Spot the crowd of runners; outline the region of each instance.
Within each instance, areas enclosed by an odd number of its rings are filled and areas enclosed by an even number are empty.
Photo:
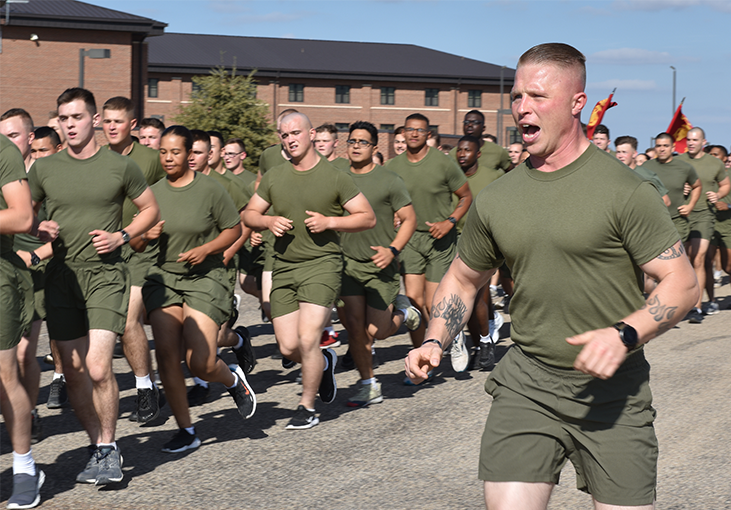
[[[538,160],[524,163],[542,130],[529,123],[520,126],[526,141],[503,148],[485,130],[484,114],[474,109],[463,117],[463,135],[454,146],[443,145],[424,114],[412,113],[393,134],[393,159],[383,161],[390,150],[378,147],[378,129],[367,121],[353,121],[347,135],[347,158],[337,157],[338,130],[330,123],[314,128],[306,115],[291,109],[280,112],[275,123],[280,142],[262,152],[256,175],[245,168],[246,142],[192,126],[165,126],[157,119],[136,120],[133,102],[121,96],[107,100],[99,113],[92,93],[76,87],[62,93],[47,126],[37,128],[26,110],[12,109],[0,116],[0,218],[3,311],[0,338],[0,371],[3,415],[13,446],[14,489],[7,508],[31,508],[39,504],[44,475],[34,464],[30,446],[42,438],[41,422],[36,410],[41,374],[36,355],[42,320],[46,320],[54,373],[46,406],[56,409],[70,404],[90,439],[88,463],[75,478],[80,483],[107,484],[123,480],[123,458],[115,440],[119,393],[112,367],[113,356],[125,356],[135,376],[136,406],[130,420],[151,423],[168,403],[179,429],[162,450],[176,454],[201,445],[188,408],[205,404],[211,383],[223,383],[243,420],[255,415],[257,399],[248,381],[257,363],[248,328],[237,324],[241,298],[233,292],[237,286],[260,301],[262,321],[271,321],[284,370],[300,365],[301,395],[285,428],[296,431],[317,426],[316,398],[329,405],[337,398],[336,366],[360,372],[359,390],[343,404],[356,408],[382,402],[385,394],[374,372],[375,343],[406,327],[415,351],[448,353],[454,371],[493,370],[501,328],[512,307],[539,309],[544,305],[514,287],[511,271],[521,270],[539,286],[543,275],[520,264],[520,259],[475,240],[475,233],[500,228],[517,233],[523,228],[513,203],[488,218],[478,209],[487,186],[517,169],[536,168]],[[694,324],[719,311],[713,288],[731,268],[731,220],[728,169],[731,159],[722,145],[708,145],[700,127],[687,132],[687,154],[675,154],[672,135],[659,133],[652,148],[639,155],[636,137],[620,136],[610,151],[609,129],[599,125],[587,152],[608,152],[650,185],[632,199],[663,202],[682,242],[674,245],[653,232],[657,254],[672,251],[666,258],[687,257],[708,299],[701,293],[686,318]],[[447,282],[452,294],[436,291],[457,256],[458,241],[470,268]],[[431,378],[435,363],[421,361],[407,368],[404,384],[415,385]],[[648,276],[638,282],[651,301],[666,274],[643,267]],[[341,342],[331,323],[339,320],[347,332],[348,352],[339,360],[334,350]],[[549,253],[540,270],[573,278]],[[576,277],[592,289],[593,267],[575,265]],[[505,184],[506,200],[525,201],[521,190]],[[228,346],[239,363],[228,366],[217,354]],[[479,250],[490,253],[492,266],[478,267]],[[599,153],[600,163],[615,173],[620,165]],[[543,235],[528,228],[523,244],[535,237],[537,251]],[[522,92],[517,82],[513,102],[532,94],[529,86]],[[99,144],[94,133],[100,124],[108,145]],[[148,341],[154,341],[157,383]],[[477,280],[466,304],[461,293]],[[441,326],[452,345],[435,337]],[[583,291],[564,297],[571,302],[583,299]],[[469,271],[497,269],[479,278]],[[187,386],[183,362],[194,379]],[[148,339],[143,325],[150,324],[153,337]],[[540,351],[525,351],[543,361]],[[496,243],[510,244],[496,233]]]

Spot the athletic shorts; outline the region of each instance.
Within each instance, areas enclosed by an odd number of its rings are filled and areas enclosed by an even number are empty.
[[[148,316],[155,309],[172,306],[181,306],[185,304],[191,308],[203,313],[209,317],[219,326],[228,320],[232,311],[232,301],[227,270],[222,267],[215,267],[203,273],[197,274],[176,274],[163,270],[157,266],[153,266],[149,271],[142,289],[143,300]]]
[[[711,241],[714,245],[728,249],[731,249],[731,211],[728,210],[724,211],[717,211],[715,212],[716,220],[714,226],[714,235]]]
[[[134,251],[128,244],[122,245],[122,257],[126,264],[130,275],[131,285],[139,287],[143,286],[145,282],[145,277],[148,271],[155,263],[157,256],[156,250],[152,246],[148,245],[145,251],[140,253]]]
[[[253,262],[252,248],[250,244],[249,240],[247,240],[237,253],[238,257],[238,262],[237,267],[239,271],[245,274],[249,274],[251,270]]]
[[[435,239],[427,232],[416,231],[400,254],[401,274],[424,274],[428,282],[440,282],[446,273],[456,254],[457,231],[453,228],[447,235],[440,239]]]
[[[235,290],[238,270],[239,262],[239,253],[237,252],[229,263],[226,267],[226,271],[228,279],[230,297],[232,300]]]
[[[365,296],[367,305],[378,310],[384,311],[393,303],[400,289],[400,279],[398,269],[398,263],[395,258],[390,265],[383,269],[378,268],[372,261],[362,262],[347,257],[343,257],[343,267],[341,296]]]
[[[482,439],[479,472],[480,480],[497,482],[508,481],[558,483],[561,470],[568,457],[575,467],[578,489],[590,493],[599,502],[612,505],[627,506],[650,505],[656,496],[658,446],[653,426],[655,416],[649,384],[649,366],[642,351],[634,353],[609,380],[604,381],[574,370],[552,368],[524,354],[518,347],[514,345],[499,363],[486,382],[485,390],[494,397]]]
[[[45,303],[45,293],[44,289],[45,285],[45,270],[49,260],[45,260],[39,264],[30,268],[29,268],[33,283],[34,299],[34,304],[33,321],[45,320],[46,316]]]
[[[30,328],[33,317],[33,284],[30,271],[24,269],[25,263],[12,251],[7,255],[0,256],[0,350],[6,350],[11,349],[18,345],[22,337]]]
[[[716,230],[711,240],[711,244],[717,247],[722,249],[731,250],[731,234],[726,233],[722,233]]]
[[[708,209],[705,209],[700,211],[691,211],[688,217],[690,233],[688,238],[691,239],[697,238],[710,240],[714,232],[715,214]]]
[[[122,335],[125,329],[129,298],[130,276],[126,265],[121,258],[116,261],[90,264],[74,264],[52,259],[46,269],[45,296],[47,328],[50,338],[59,341],[73,340],[87,335],[90,329],[98,329],[110,331]]]
[[[688,241],[690,233],[690,226],[688,217],[678,216],[672,219],[673,223],[680,236],[681,242],[685,243]]]
[[[272,288],[270,297],[272,317],[280,317],[298,310],[300,302],[311,303],[330,308],[336,300],[340,294],[342,269],[343,265],[342,254],[324,256],[307,262],[290,263],[275,259],[272,280]]]

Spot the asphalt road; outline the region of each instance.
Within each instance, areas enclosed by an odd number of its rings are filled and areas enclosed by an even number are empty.
[[[167,405],[163,411],[164,418],[152,426],[140,426],[126,420],[135,402],[134,378],[124,358],[113,362],[120,388],[120,418],[116,435],[124,457],[124,482],[104,487],[75,484],[75,476],[87,463],[87,437],[70,409],[50,410],[39,404],[45,438],[32,448],[36,460],[48,477],[42,491],[42,508],[273,509],[483,509],[482,484],[477,478],[478,444],[492,399],[482,390],[487,372],[454,373],[446,357],[433,382],[420,387],[403,386],[403,359],[411,345],[404,333],[376,344],[380,364],[375,373],[383,385],[385,402],[363,409],[350,409],[344,403],[355,391],[356,371],[337,373],[338,395],[333,405],[317,404],[321,424],[307,431],[284,430],[298,402],[297,368],[283,371],[279,360],[270,359],[275,350],[271,324],[262,324],[255,300],[244,296],[239,323],[249,326],[259,363],[249,378],[258,399],[257,413],[249,421],[242,421],[224,387],[213,384],[207,405],[191,409],[202,446],[185,454],[165,454],[159,450],[178,429]],[[652,366],[652,385],[657,412],[656,429],[660,444],[658,509],[731,509],[731,300],[728,283],[719,290],[723,311],[698,325],[684,323],[647,345],[647,356]],[[575,489],[574,471],[568,463],[548,507],[555,510],[591,508],[591,498]],[[0,437],[0,500],[4,505],[12,488],[12,453],[4,425]],[[46,401],[53,368],[42,362],[41,403]],[[508,316],[498,354],[510,346]],[[49,351],[44,327],[39,349],[39,359]],[[232,352],[223,352],[224,360],[235,362]],[[335,349],[340,357],[346,352],[346,344]]]

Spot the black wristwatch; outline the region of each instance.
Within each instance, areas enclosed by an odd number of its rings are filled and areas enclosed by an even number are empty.
[[[633,327],[623,322],[618,322],[613,326],[619,333],[620,339],[627,349],[629,353],[630,352],[636,349],[639,344],[639,340],[637,332]]]
[[[39,256],[33,251],[31,251],[30,254],[31,266],[35,266],[41,263],[41,260]]]
[[[439,348],[443,350],[443,348],[442,344],[439,340],[435,339],[428,339],[430,340],[426,340],[421,344],[422,346],[428,343],[436,343],[439,347]]]
[[[393,246],[389,246],[389,248],[395,258],[398,258],[400,253],[400,251],[394,247]]]
[[[456,225],[457,224],[457,220],[453,217],[451,216],[446,219],[454,225]]]
[[[129,243],[130,239],[130,237],[128,233],[123,229],[119,231],[122,234],[123,244],[125,244]]]

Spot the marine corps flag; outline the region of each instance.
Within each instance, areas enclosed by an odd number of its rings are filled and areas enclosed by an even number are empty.
[[[595,128],[600,124],[603,118],[604,114],[608,109],[617,105],[617,103],[612,101],[613,94],[616,92],[616,87],[609,96],[609,97],[598,102],[592,111],[589,122],[587,126],[587,138],[592,140]]]
[[[686,139],[688,131],[693,128],[686,116],[682,112],[682,106],[685,98],[681,102],[677,109],[669,126],[666,131],[668,133],[673,137],[675,144],[675,151],[680,154],[687,152],[687,146]]]

